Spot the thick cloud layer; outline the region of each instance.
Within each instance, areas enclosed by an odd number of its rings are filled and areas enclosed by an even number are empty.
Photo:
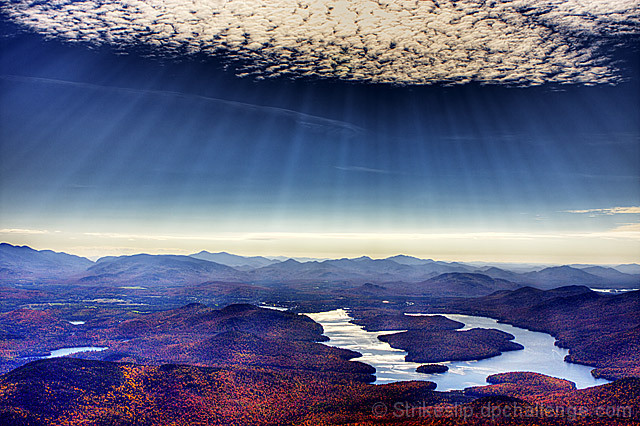
[[[352,80],[412,84],[480,82],[528,85],[546,82],[595,84],[616,82],[619,77],[606,55],[605,41],[628,36],[635,38],[640,32],[640,2],[636,0],[278,0],[125,0],[112,1],[90,0],[9,1],[2,0],[2,9],[16,21],[48,36],[98,44],[110,44],[125,48],[136,45],[156,48],[164,54],[179,55],[198,53],[218,55],[239,64],[239,73],[265,77],[286,75],[331,77]]]

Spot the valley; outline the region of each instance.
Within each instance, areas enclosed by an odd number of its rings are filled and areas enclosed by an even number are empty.
[[[640,292],[604,293],[573,285],[543,290],[473,272],[448,272],[415,282],[386,281],[390,276],[378,269],[383,278],[371,280],[373,272],[358,262],[377,267],[381,263],[371,260],[338,261],[345,274],[342,281],[293,280],[284,276],[259,282],[239,278],[252,272],[248,268],[210,265],[176,256],[132,256],[107,268],[111,258],[67,277],[47,280],[34,278],[35,268],[13,282],[8,274],[3,275],[0,323],[0,421],[17,425],[124,424],[414,424],[416,418],[443,425],[463,419],[466,424],[489,425],[498,417],[509,424],[526,424],[530,417],[506,417],[504,407],[515,407],[548,425],[565,424],[578,418],[581,424],[631,424],[638,420]],[[442,363],[449,370],[429,375],[415,371],[422,364]],[[581,407],[574,419],[543,414],[561,408],[565,410]],[[543,341],[547,352],[559,365],[551,368],[541,352],[535,352]],[[228,277],[233,268],[234,281],[202,280],[220,272]],[[68,348],[93,349],[53,358]],[[317,268],[321,263],[291,263],[296,268]],[[268,269],[285,262],[264,264],[265,260],[249,259]],[[434,406],[450,415],[433,416]],[[74,267],[59,267],[65,274]]]

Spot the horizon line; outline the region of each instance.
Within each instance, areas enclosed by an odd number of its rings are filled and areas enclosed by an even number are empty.
[[[39,252],[48,251],[80,257],[95,262],[102,258],[113,257],[127,257],[139,255],[143,255],[158,256],[162,255],[191,257],[202,252],[206,252],[212,254],[226,254],[245,258],[254,257],[260,257],[272,260],[278,260],[282,262],[289,260],[295,260],[302,263],[317,261],[322,262],[332,260],[342,260],[344,259],[353,260],[365,257],[374,260],[394,260],[391,258],[402,256],[410,257],[418,260],[451,263],[475,264],[502,264],[519,265],[542,266],[560,266],[581,265],[579,264],[598,266],[618,266],[639,263],[633,262],[596,263],[590,262],[575,262],[567,263],[532,261],[484,260],[465,260],[439,259],[436,257],[424,257],[403,253],[399,253],[388,256],[379,256],[363,254],[358,256],[344,256],[322,257],[295,255],[291,256],[286,254],[241,254],[229,252],[224,250],[220,251],[210,251],[206,249],[202,249],[196,252],[144,252],[146,251],[128,253],[96,255],[88,256],[71,251],[47,248],[39,248],[26,244],[15,244],[5,240],[0,242],[0,245],[6,244],[15,247],[25,247]],[[277,258],[285,258],[287,259],[281,260]]]

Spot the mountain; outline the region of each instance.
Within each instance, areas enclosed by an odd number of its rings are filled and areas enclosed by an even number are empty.
[[[16,246],[2,242],[0,245],[0,280],[9,280],[15,282],[49,281],[55,279],[63,279],[81,273],[94,264],[91,260],[81,257],[64,253],[55,252],[50,250],[35,250],[27,246]]]
[[[523,282],[531,284],[541,288],[551,288],[569,285],[581,285],[593,287],[609,287],[623,284],[617,279],[614,280],[590,273],[583,269],[579,269],[568,266],[560,266],[558,267],[549,267],[537,272],[533,272],[522,274]],[[629,281],[625,282],[624,286],[639,282],[630,277]],[[605,270],[610,277],[612,273],[607,272],[605,267],[600,269],[592,269],[597,273],[602,273],[601,270]]]
[[[403,255],[397,255],[392,257],[387,258],[387,260],[390,260],[400,264],[413,266],[418,265],[422,265],[426,264],[435,263],[435,261],[428,259],[420,259],[415,257]]]
[[[319,258],[303,257],[273,256],[267,256],[268,259],[281,262],[286,261],[290,259],[292,259],[302,263],[316,261],[320,262],[321,261],[328,260],[330,259],[324,258]]]
[[[262,282],[293,282],[306,281],[329,282],[342,282],[346,280],[354,280],[359,281],[367,278],[359,273],[347,270],[331,263],[314,261],[302,263],[292,259],[283,262],[256,269],[247,273],[253,281]]]
[[[198,253],[189,255],[190,257],[208,261],[236,268],[240,267],[253,269],[262,267],[281,262],[279,261],[260,256],[246,257],[232,254],[225,252],[211,253],[206,251],[202,251]]]
[[[484,270],[493,267],[512,272],[519,273],[523,273],[539,271],[547,267],[556,265],[539,264],[535,263],[524,263],[502,262],[465,262],[465,265],[477,270]]]
[[[150,285],[170,286],[174,285],[195,284],[203,282],[216,280],[233,281],[240,281],[245,277],[244,273],[228,266],[186,256],[174,255],[159,255],[139,254],[131,256],[109,257],[101,258],[87,270],[81,281],[86,283],[117,284],[134,283],[141,286]]]
[[[321,263],[337,267],[351,274],[357,274],[378,281],[388,281],[404,277],[405,280],[411,280],[422,274],[419,268],[407,265],[399,264],[393,261],[385,259],[374,259],[364,256],[359,258],[349,259],[345,258],[336,260],[328,260]]]
[[[597,288],[640,288],[640,276],[621,272],[620,268],[631,271],[640,266],[635,264],[623,265],[613,268],[589,265],[549,267],[538,271],[520,273],[490,265],[476,266],[454,262],[444,262],[399,255],[384,259],[374,259],[367,257],[301,261],[290,259],[281,262],[261,256],[245,257],[224,252],[212,253],[204,251],[187,256],[138,254],[140,255],[101,258],[95,263],[85,258],[48,250],[38,251],[25,246],[20,247],[4,243],[0,245],[0,280],[14,283],[80,279],[84,282],[106,283],[123,285],[139,281],[160,285],[198,283],[217,280],[233,282],[282,283],[305,282],[363,284],[367,282],[378,283],[420,283],[444,274],[479,274],[496,280],[544,288],[552,288],[567,285],[584,285]],[[494,288],[496,283],[492,283],[486,288]]]
[[[476,299],[463,299],[453,300],[448,308],[490,317],[533,331],[540,331],[553,335],[557,340],[556,346],[571,349],[566,361],[597,367],[591,374],[595,377],[603,377],[612,380],[630,376],[640,377],[640,291],[632,291],[617,295],[606,295],[595,292],[584,286],[569,286],[545,290],[526,287],[510,292],[500,292]]]
[[[508,281],[518,282],[522,281],[522,275],[514,272],[498,268],[499,267],[487,267],[477,271],[477,272],[491,277],[497,279],[510,280]]]
[[[416,258],[409,258],[406,256],[400,258],[400,261],[406,263],[399,263],[391,258],[387,259],[372,259],[368,257],[363,257],[352,259],[329,260],[322,263],[334,265],[352,273],[362,274],[371,280],[386,281],[394,281],[417,282],[445,273],[463,273],[472,272],[469,268],[456,262],[450,263],[426,260],[421,263],[415,262],[421,260]],[[405,262],[416,263],[411,265]]]
[[[477,271],[481,273],[496,278],[504,279],[524,285],[528,285],[543,288],[552,288],[569,285],[581,285],[593,287],[611,288],[624,287],[633,288],[640,287],[640,276],[623,273],[615,269],[607,267],[588,265],[564,265],[566,266],[549,267],[542,270],[524,273],[518,273],[494,267],[486,267]]]
[[[622,286],[629,285],[640,285],[640,276],[623,273],[614,268],[597,266],[590,266],[582,269],[582,270],[592,275],[594,275],[604,279],[611,283],[618,283]]]
[[[410,256],[402,255],[398,255],[385,259],[404,265],[413,266],[417,266],[421,267],[422,273],[439,274],[450,272],[473,272],[476,268],[457,262],[449,262],[435,261],[431,259],[421,259]]]
[[[475,297],[488,295],[497,291],[510,290],[514,290],[520,287],[518,284],[502,279],[495,279],[483,274],[471,273],[446,273],[414,285],[416,291],[423,295],[444,296],[454,296]]]
[[[566,286],[548,290],[543,290],[531,287],[522,287],[514,291],[495,293],[473,301],[472,305],[482,307],[488,311],[495,312],[499,312],[501,307],[507,310],[515,310],[519,308],[527,308],[533,306],[539,306],[553,299],[560,299],[565,300],[599,297],[599,295],[588,288],[584,286]]]
[[[470,272],[469,269],[460,264],[428,261],[418,265],[409,265],[396,262],[390,259],[374,259],[364,256],[357,258],[347,258],[321,261],[299,262],[292,259],[279,263],[256,269],[249,272],[252,280],[260,282],[271,282],[312,281],[337,283],[346,281],[359,283],[363,283],[368,281],[380,283],[389,282],[419,282],[443,273],[462,272]]]
[[[615,266],[615,269],[621,272],[628,274],[640,274],[640,265],[634,263],[632,264],[623,264]]]

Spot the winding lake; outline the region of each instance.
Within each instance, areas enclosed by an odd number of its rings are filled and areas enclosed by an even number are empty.
[[[499,356],[477,361],[457,361],[440,363],[448,366],[450,371],[440,374],[421,374],[414,370],[421,364],[404,361],[407,352],[392,348],[389,344],[378,339],[378,335],[395,333],[399,331],[369,332],[362,327],[351,323],[351,318],[345,309],[324,312],[305,314],[323,326],[325,334],[330,340],[324,344],[360,352],[363,356],[353,360],[366,363],[376,368],[376,384],[405,380],[426,380],[436,382],[438,390],[443,391],[486,385],[486,377],[492,374],[515,371],[531,371],[569,380],[575,383],[578,388],[583,388],[608,383],[605,379],[596,379],[590,374],[592,367],[564,362],[564,357],[568,354],[568,350],[559,348],[554,345],[555,339],[549,334],[531,331],[510,325],[498,323],[495,319],[473,316],[453,314],[437,314],[465,324],[464,330],[478,327],[502,330],[515,336],[514,341],[524,346],[524,350],[506,352]]]

